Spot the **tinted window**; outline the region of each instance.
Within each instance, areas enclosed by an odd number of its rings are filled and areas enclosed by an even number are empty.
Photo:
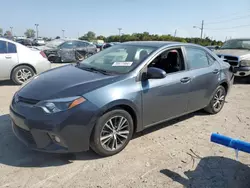
[[[79,42],[76,42],[77,47],[84,47],[88,46],[88,43],[84,42],[83,42],[77,41]]]
[[[207,55],[207,54],[204,50],[196,48],[188,47],[186,47],[187,59],[190,69],[196,69],[205,67],[209,66]]]
[[[6,43],[8,43],[4,41],[0,41],[0,54],[5,53],[7,53],[7,46]]]
[[[16,53],[17,52],[16,49],[16,45],[12,43],[8,43],[8,53]]]
[[[59,47],[66,49],[71,49],[75,47],[76,47],[76,42],[74,41],[68,41],[64,43]]]

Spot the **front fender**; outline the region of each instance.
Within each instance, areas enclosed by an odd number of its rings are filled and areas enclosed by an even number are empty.
[[[124,99],[118,99],[120,100],[116,100],[109,103],[100,108],[98,115],[99,117],[103,115],[106,112],[117,107],[126,107],[132,110],[133,112],[132,116],[133,115],[134,115],[136,119],[135,118],[136,126],[136,132],[143,130],[142,117],[141,110],[131,101]]]

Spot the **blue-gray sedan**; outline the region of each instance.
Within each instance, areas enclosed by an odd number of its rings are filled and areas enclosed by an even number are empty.
[[[128,42],[115,45],[100,52],[76,64],[64,66],[42,73],[23,85],[21,89],[15,93],[10,108],[10,113],[14,134],[30,148],[41,151],[62,153],[86,151],[91,147],[95,152],[103,156],[113,155],[123,150],[130,140],[135,132],[141,131],[146,128],[171,119],[202,109],[212,114],[218,113],[222,108],[233,81],[233,70],[228,63],[224,62],[208,49],[198,45],[172,42],[146,42]]]

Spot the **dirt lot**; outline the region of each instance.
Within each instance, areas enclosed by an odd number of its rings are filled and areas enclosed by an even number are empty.
[[[250,102],[249,98],[250,86],[242,83],[235,84],[228,98],[223,110],[217,115],[210,116],[201,112],[194,113],[174,121],[153,127],[136,136],[120,154],[107,158],[100,158],[92,152],[87,152],[70,156],[66,156],[36,152],[30,150],[20,143],[12,133],[10,121],[8,113],[9,104],[12,96],[18,87],[5,82],[0,85],[0,187],[81,187],[93,187],[97,188],[112,187],[116,188],[121,187],[154,187],[175,188],[184,187],[211,188],[224,187],[241,188],[250,187],[250,168],[246,165],[250,164],[250,155],[243,153],[239,153],[239,163],[235,159],[235,154],[233,150],[213,144],[209,141],[211,132],[218,132],[232,137],[236,137],[250,142]]]

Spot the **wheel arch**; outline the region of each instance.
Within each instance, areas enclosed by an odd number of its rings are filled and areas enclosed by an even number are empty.
[[[27,66],[31,68],[32,68],[32,69],[36,75],[37,73],[37,72],[34,66],[31,65],[27,63],[20,63],[22,64],[17,64],[17,65],[13,67],[10,73],[10,78],[12,78],[13,71],[18,67],[21,66]]]
[[[122,109],[128,112],[131,116],[133,120],[134,126],[134,133],[142,130],[143,129],[142,125],[141,116],[140,110],[138,109],[134,103],[128,100],[116,100],[118,101],[113,101],[110,103],[101,108],[101,109],[98,116],[99,117],[108,112],[115,109]]]

